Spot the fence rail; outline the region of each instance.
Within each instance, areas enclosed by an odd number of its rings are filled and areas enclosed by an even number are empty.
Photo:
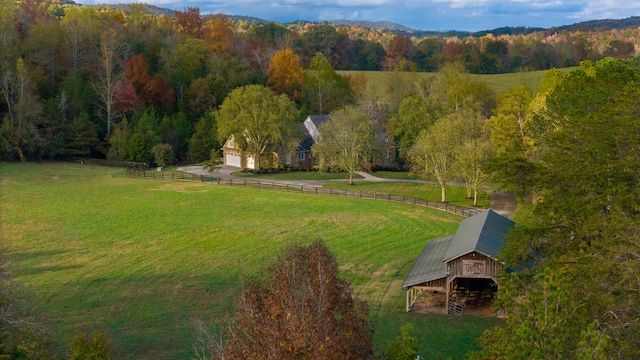
[[[127,168],[126,173],[127,177],[148,179],[155,180],[162,180],[185,181],[196,181],[212,183],[213,182],[217,182],[217,178],[193,174],[181,173],[175,174],[177,173],[168,172],[145,170],[141,170],[133,168]]]
[[[156,180],[197,181],[208,183],[215,183],[219,185],[235,186],[291,192],[296,192],[308,194],[338,196],[350,198],[358,198],[410,204],[431,208],[467,217],[477,214],[479,210],[460,206],[400,195],[385,193],[355,191],[300,185],[294,185],[285,183],[269,182],[252,180],[228,178],[220,178],[191,174],[179,173],[181,174],[153,171],[140,170],[132,168],[128,168],[126,172],[128,177]]]
[[[70,157],[67,161],[90,165],[96,165],[112,167],[124,167],[130,169],[135,169],[139,170],[148,169],[149,167],[147,163],[136,162],[124,161],[119,161],[104,159],[85,158],[77,157]]]
[[[354,191],[329,188],[270,182],[240,179],[226,178],[218,178],[216,183],[221,185],[236,186],[276,190],[291,192],[298,192],[306,194],[326,195],[358,198],[392,202],[404,203],[427,207],[456,214],[467,217],[477,214],[479,210],[440,202],[431,201],[412,197],[407,197],[403,195],[397,195],[385,193]]]

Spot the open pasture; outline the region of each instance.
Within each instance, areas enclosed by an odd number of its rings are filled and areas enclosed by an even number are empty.
[[[336,255],[344,277],[353,283],[356,294],[368,301],[376,330],[376,344],[382,348],[399,333],[399,326],[408,321],[415,323],[423,354],[454,357],[475,345],[464,340],[477,337],[485,327],[495,324],[494,319],[445,319],[404,313],[404,292],[399,287],[427,240],[455,232],[461,217],[412,205],[218,186],[193,182],[157,181],[125,178],[123,169],[63,163],[2,164],[0,168],[0,206],[2,238],[0,252],[12,262],[11,268],[17,281],[23,283],[36,297],[50,324],[57,350],[63,353],[76,328],[87,330],[102,329],[113,340],[117,359],[193,359],[194,317],[211,324],[233,306],[242,289],[242,284],[273,260],[281,246],[292,241],[309,241],[320,236]],[[441,343],[435,329],[449,330],[446,343]],[[468,322],[476,326],[460,326]]]
[[[384,193],[398,195],[402,195],[408,198],[426,199],[432,201],[441,201],[441,190],[440,185],[431,183],[395,182],[356,182],[352,185],[342,182],[332,182],[323,186],[336,189],[374,193]],[[466,189],[462,186],[450,186],[448,185],[446,189],[446,199],[448,203],[460,206],[473,207],[473,200],[466,197]],[[478,206],[482,208],[488,208],[490,204],[490,197],[485,191],[479,191],[478,196]]]
[[[539,71],[531,71],[501,74],[469,74],[474,79],[485,82],[498,94],[509,92],[515,86],[525,85],[535,92],[546,70]],[[438,73],[428,72],[401,72],[379,71],[348,71],[342,70],[337,72],[343,75],[348,75],[352,76],[359,72],[363,74],[368,82],[373,83],[389,83],[393,78],[393,76],[398,76],[402,79],[411,80],[426,80],[436,75]],[[560,71],[567,73],[575,68],[561,68]]]

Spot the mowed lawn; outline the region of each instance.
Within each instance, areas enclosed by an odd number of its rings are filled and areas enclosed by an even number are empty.
[[[332,182],[322,186],[343,190],[358,191],[365,193],[377,193],[384,194],[401,195],[409,199],[414,198],[439,202],[441,199],[441,190],[440,185],[431,183],[397,182],[355,182],[351,185],[344,182]],[[473,207],[473,199],[467,198],[466,189],[464,186],[448,186],[446,188],[446,201],[451,204],[468,207]],[[487,209],[490,204],[490,197],[485,191],[478,191],[478,207]]]
[[[284,245],[293,241],[309,242],[320,236],[337,256],[344,277],[354,284],[355,293],[369,303],[376,328],[376,345],[383,349],[388,341],[399,334],[399,327],[406,321],[415,323],[423,355],[457,358],[467,350],[475,348],[473,341],[485,328],[497,323],[494,319],[480,318],[457,319],[404,313],[404,292],[399,286],[428,239],[455,232],[461,217],[412,205],[211,185],[194,182],[176,182],[125,178],[123,169],[86,166],[66,163],[16,164],[0,163],[0,208],[2,240],[0,250],[12,263],[15,280],[24,284],[36,297],[51,327],[57,349],[64,352],[76,329],[86,330],[103,329],[114,342],[116,359],[193,359],[194,317],[210,324],[221,318],[239,296],[244,282],[249,280],[274,259]]]

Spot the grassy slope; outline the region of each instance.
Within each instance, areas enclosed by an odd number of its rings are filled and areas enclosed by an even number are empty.
[[[533,71],[531,72],[522,72],[502,74],[483,75],[481,74],[470,74],[473,78],[484,81],[493,89],[498,93],[502,93],[510,91],[514,87],[520,85],[525,85],[535,91],[539,83],[543,76],[544,71]],[[339,71],[340,74],[347,75],[353,75],[359,72],[363,73],[368,82],[388,82],[394,72],[374,71]],[[422,72],[401,72],[397,75],[412,79],[426,79],[436,75],[436,73]],[[574,68],[564,68],[560,70],[566,73]]]
[[[75,329],[105,329],[115,343],[118,359],[168,359],[192,357],[193,316],[211,324],[226,309],[230,309],[241,288],[242,281],[270,262],[282,246],[289,241],[322,237],[337,255],[345,277],[353,282],[356,293],[369,302],[377,329],[376,340],[380,347],[397,335],[401,324],[409,320],[418,324],[422,354],[456,357],[468,349],[455,341],[478,336],[485,327],[495,322],[490,319],[463,320],[476,325],[469,328],[458,327],[459,320],[404,313],[404,293],[399,286],[427,240],[454,232],[461,218],[452,215],[408,205],[372,201],[213,186],[198,183],[124,179],[122,170],[73,164],[4,164],[0,165],[2,238],[0,251],[12,259],[16,279],[26,284],[40,301],[54,328],[58,350],[64,350]]]
[[[403,195],[408,198],[426,199],[432,201],[441,201],[441,190],[439,184],[423,183],[406,183],[384,182],[354,182],[353,186],[343,182],[335,182],[323,185],[325,187],[354,191],[383,193],[397,195]],[[473,199],[466,199],[466,189],[461,186],[447,186],[446,191],[446,196],[447,202],[455,205],[473,207]],[[485,192],[479,192],[478,199],[478,206],[486,208],[490,205],[490,200],[489,195]]]

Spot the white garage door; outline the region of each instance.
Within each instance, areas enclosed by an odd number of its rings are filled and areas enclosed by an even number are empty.
[[[241,159],[240,155],[228,153],[227,155],[226,153],[226,157],[225,161],[226,165],[237,167],[241,167]]]

